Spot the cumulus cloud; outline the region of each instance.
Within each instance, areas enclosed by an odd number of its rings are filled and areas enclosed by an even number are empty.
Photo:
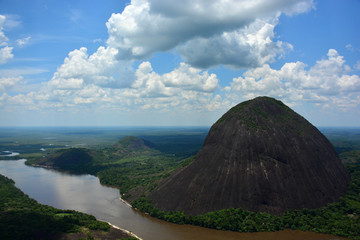
[[[247,70],[239,78],[234,78],[230,85],[222,89],[216,75],[181,62],[177,68],[169,72],[162,74],[155,72],[150,62],[142,62],[137,68],[134,75],[134,80],[126,86],[121,87],[113,87],[108,83],[106,88],[103,81],[97,81],[99,76],[106,76],[107,70],[102,69],[107,63],[111,66],[112,59],[115,59],[116,51],[100,47],[97,52],[89,56],[86,49],[81,49],[71,52],[50,82],[43,84],[39,91],[10,96],[3,92],[0,98],[1,104],[16,109],[16,107],[24,106],[28,109],[56,109],[60,111],[68,109],[78,110],[83,108],[90,109],[121,109],[121,111],[149,111],[166,112],[175,109],[179,111],[194,112],[215,111],[227,109],[232,105],[242,100],[264,95],[272,96],[282,100],[291,105],[307,102],[326,108],[337,108],[341,110],[358,107],[360,103],[360,76],[350,73],[354,70],[346,65],[345,59],[335,49],[330,49],[325,57],[312,66],[308,66],[302,62],[290,62],[285,64],[279,69],[273,69],[268,64]],[[22,78],[10,78],[2,79],[1,89],[8,89],[22,81]],[[97,70],[96,66],[102,68]]]
[[[22,102],[16,97],[7,96],[3,100],[9,105],[13,105],[30,104],[32,108],[47,109],[55,108],[60,109],[77,108],[82,107],[119,108],[127,110],[131,110],[140,109],[145,110],[156,109],[162,111],[166,111],[175,107],[179,109],[200,111],[220,109],[225,104],[229,103],[220,96],[214,96],[214,92],[219,89],[217,76],[193,67],[187,64],[182,63],[174,70],[164,74],[158,74],[153,70],[150,62],[144,62],[140,64],[135,72],[135,79],[132,84],[121,88],[114,88],[110,86],[104,87],[101,81],[94,80],[94,76],[99,76],[104,73],[94,67],[97,66],[101,68],[105,65],[94,55],[88,56],[86,49],[80,49],[70,53],[69,55],[50,81],[46,83],[36,92],[31,92],[25,95],[21,95]],[[104,61],[108,58],[98,52],[107,50],[101,49],[94,54],[104,56]],[[88,71],[93,71],[88,75]],[[95,61],[96,58],[100,62]]]
[[[210,74],[206,71],[202,72],[200,69],[194,68],[184,63],[180,63],[180,66],[172,71],[161,76],[153,71],[150,62],[143,62],[139,67],[136,73],[137,79],[133,85],[134,88],[138,88],[146,86],[150,88],[154,88],[151,85],[163,86],[165,88],[180,88],[186,90],[191,90],[205,92],[211,92],[215,91],[218,87],[218,80],[215,74]],[[170,91],[169,94],[173,94]],[[162,92],[167,92],[165,91],[159,91]]]
[[[9,47],[7,42],[8,40],[3,31],[3,28],[5,24],[6,18],[4,15],[0,15],[0,64],[4,64],[9,60],[13,58],[13,54],[12,53],[13,47]]]
[[[128,62],[120,61],[115,58],[118,51],[116,49],[108,47],[99,47],[95,53],[89,56],[87,52],[87,48],[83,47],[81,48],[70,52],[67,58],[65,58],[64,62],[58,69],[48,84],[53,88],[64,89],[75,89],[83,87],[84,84],[94,84],[99,86],[115,88],[129,86],[133,79],[133,72]]]
[[[122,59],[143,59],[150,56],[155,52],[172,50],[177,47],[187,62],[196,66],[205,67],[220,64],[227,64],[231,61],[233,66],[240,67],[254,66],[273,59],[278,54],[283,52],[290,45],[271,41],[274,36],[273,30],[277,22],[277,18],[281,13],[290,14],[295,14],[307,11],[313,6],[313,0],[280,0],[268,1],[264,0],[256,1],[245,0],[239,1],[232,0],[228,1],[206,1],[202,0],[190,1],[180,1],[171,0],[167,1],[151,0],[132,0],[122,13],[113,14],[106,24],[109,32],[108,45],[119,50],[118,57]],[[212,63],[214,47],[222,47],[216,50],[222,54],[217,54]],[[201,54],[206,56],[200,60]],[[228,49],[235,46],[235,50]],[[259,56],[264,56],[260,61]],[[249,60],[248,64],[244,58]],[[206,58],[210,59],[205,62]]]
[[[340,108],[351,107],[356,102],[360,92],[360,77],[357,75],[349,75],[350,67],[346,65],[343,56],[340,56],[335,49],[330,49],[327,54],[327,58],[317,61],[315,65],[308,69],[306,64],[299,62],[293,62],[284,64],[280,70],[272,69],[269,65],[265,64],[264,66],[248,70],[240,77],[234,79],[230,86],[226,88],[230,96],[240,96],[244,98],[250,98],[261,95],[268,95],[284,99],[288,102],[307,101],[316,103],[325,106],[333,105]]]
[[[225,109],[241,100],[263,95],[269,95],[284,100],[288,103],[309,102],[325,107],[335,106],[341,109],[359,106],[360,80],[359,75],[351,74],[353,70],[336,50],[330,49],[325,57],[311,67],[302,62],[292,62],[284,64],[280,69],[274,69],[267,65],[293,48],[291,44],[277,40],[274,29],[278,24],[281,14],[293,15],[309,11],[314,5],[313,0],[276,0],[272,1],[232,0],[223,1],[207,0],[162,1],[158,0],[132,0],[122,13],[113,14],[107,23],[109,36],[106,46],[98,48],[95,53],[90,54],[84,47],[70,52],[49,82],[43,83],[39,91],[15,96],[6,95],[5,91],[22,81],[22,77],[8,76],[0,78],[0,89],[3,93],[0,98],[0,102],[35,109],[76,109],[83,107],[89,108],[96,107],[128,111],[136,109],[145,111],[154,109],[162,111],[178,110],[213,111]],[[155,52],[174,50],[185,60],[173,70],[163,74],[157,73],[153,68],[150,61],[136,62],[148,58]],[[222,88],[216,75],[203,70],[216,65],[223,65],[235,68],[250,68],[237,78],[234,78],[230,85]],[[0,47],[8,56],[4,62],[13,57],[2,27],[6,18],[0,15]],[[17,41],[18,46],[24,46],[30,39],[24,38]],[[360,69],[359,64],[353,69]],[[135,70],[134,63],[139,64]]]
[[[113,14],[106,24],[109,35],[106,46],[99,47],[95,53],[89,54],[87,48],[83,47],[70,52],[49,82],[43,83],[39,91],[22,95],[23,103],[30,103],[39,107],[48,107],[65,108],[79,105],[88,106],[95,105],[125,107],[137,106],[142,109],[166,109],[176,106],[183,109],[209,110],[214,111],[230,104],[219,92],[220,88],[217,76],[202,69],[217,65],[225,65],[237,68],[256,67],[272,61],[293,47],[289,44],[279,41],[274,41],[275,37],[274,29],[281,14],[297,14],[308,11],[313,5],[313,0],[276,0],[272,1],[232,0],[225,1],[205,0],[166,1],[154,0],[133,0],[124,9],[122,13]],[[132,68],[136,60],[143,60],[156,52],[174,50],[179,53],[185,61],[179,64],[177,68],[164,74],[155,73],[149,61],[140,62],[136,70]],[[31,38],[27,37],[16,41],[19,47],[24,46]],[[8,96],[6,101],[21,103],[13,97]],[[78,20],[76,11],[73,11],[74,21]],[[7,40],[3,33],[3,39]]]
[[[130,105],[139,106],[143,109],[149,109],[168,110],[175,107],[179,110],[192,110],[199,111],[219,109],[228,103],[219,96],[215,98],[214,93],[219,87],[217,76],[193,67],[185,63],[181,63],[177,68],[170,72],[161,75],[153,71],[152,67],[150,62],[144,62],[138,66],[136,73],[136,80],[129,89],[125,89],[118,93],[117,96],[128,100]],[[217,105],[210,105],[208,104],[213,101],[217,101]]]
[[[215,74],[209,74],[207,71],[203,72],[199,69],[194,68],[182,62],[179,67],[168,73],[161,75],[154,72],[150,63],[151,62],[143,62],[138,68],[136,72],[136,80],[133,84],[131,89],[128,91],[128,95],[144,98],[152,98],[167,97],[169,98],[174,96],[181,97],[185,92],[198,93],[200,94],[205,93],[210,93],[214,91],[219,87],[217,78]]]
[[[272,62],[278,56],[285,54],[287,50],[291,50],[293,45],[279,41],[271,41],[274,37],[274,29],[277,24],[277,18],[273,18],[272,20],[257,19],[247,27],[231,32],[225,32],[220,35],[216,35],[210,38],[196,38],[187,42],[187,44],[179,47],[179,51],[187,62],[194,66],[206,68],[216,65],[226,65],[235,68],[244,68],[260,66],[268,62]]]
[[[6,46],[2,48],[0,48],[0,64],[4,64],[9,60],[13,58],[15,56],[12,53],[13,48],[11,47]]]
[[[23,80],[23,77],[19,76],[17,77],[4,77],[0,78],[0,92],[5,92],[5,90],[12,87]]]
[[[46,101],[63,103],[62,107],[69,106],[75,106],[79,104],[110,104],[113,106],[130,106],[135,105],[144,109],[154,108],[159,109],[163,109],[170,106],[181,105],[181,107],[191,107],[198,97],[205,105],[205,99],[211,99],[213,92],[219,88],[219,82],[216,75],[191,66],[185,63],[180,63],[178,67],[172,71],[161,75],[155,72],[152,67],[150,62],[145,61],[140,64],[134,72],[132,66],[133,61],[123,61],[116,58],[118,51],[116,48],[108,47],[99,47],[95,53],[89,55],[87,49],[83,47],[69,53],[64,62],[57,70],[49,82],[44,83],[36,97],[37,101]]]

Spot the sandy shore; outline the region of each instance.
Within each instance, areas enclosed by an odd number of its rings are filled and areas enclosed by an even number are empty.
[[[128,207],[133,208],[131,204],[120,197],[120,201],[121,201],[128,206]]]
[[[127,230],[119,227],[110,223],[111,222],[106,222],[112,227],[118,229],[133,237],[134,237],[140,240],[144,240],[142,239],[130,231]]]

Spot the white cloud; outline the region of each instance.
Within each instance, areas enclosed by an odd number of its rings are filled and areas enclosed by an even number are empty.
[[[99,47],[95,53],[89,56],[85,47],[83,47],[78,50],[71,51],[66,59],[65,57],[64,62],[58,69],[49,82],[51,86],[59,89],[66,88],[82,88],[83,83],[115,88],[129,86],[133,79],[130,63],[117,60],[115,57],[117,53],[117,49],[111,48]]]
[[[27,37],[20,39],[16,40],[16,42],[19,47],[23,47],[28,44],[31,38],[32,37]]]
[[[234,0],[222,1],[186,0],[182,2],[171,0],[167,1],[151,0],[133,0],[121,13],[112,15],[107,24],[109,36],[106,47],[99,47],[95,53],[89,54],[87,48],[83,47],[70,52],[49,82],[43,83],[40,89],[21,96],[24,104],[33,104],[32,108],[75,108],[80,105],[85,106],[117,107],[123,109],[155,109],[166,111],[175,107],[186,110],[202,111],[206,109],[213,111],[229,105],[230,101],[216,92],[220,89],[218,77],[200,69],[216,65],[226,65],[237,68],[258,66],[271,61],[284,54],[287,49],[291,49],[291,45],[280,41],[274,41],[275,36],[274,29],[281,14],[298,14],[309,10],[313,5],[313,0],[275,0],[270,2],[264,0],[254,1],[246,0],[238,1]],[[163,74],[158,74],[153,70],[150,62],[142,62],[134,72],[133,65],[135,59],[143,59],[159,51],[167,51],[175,48],[186,61],[170,72]],[[71,15],[72,21],[77,22],[81,15],[79,11],[72,10]],[[8,96],[6,102],[21,104],[15,96]],[[24,46],[31,38],[17,39],[18,46]]]
[[[153,72],[151,64],[148,62],[142,62],[139,66],[136,72],[136,80],[132,86],[134,90],[131,91],[134,96],[143,97],[169,97],[176,93],[172,88],[166,86],[162,80],[160,75],[154,72]]]
[[[86,86],[82,89],[80,91],[76,92],[76,95],[74,99],[74,104],[89,104],[100,103],[111,102],[112,100],[108,97],[109,93],[110,92],[106,90],[94,85],[89,85],[87,86]]]
[[[119,50],[118,58],[123,59],[143,59],[158,51],[166,51],[179,47],[187,62],[199,66],[210,66],[218,64],[228,64],[233,59],[241,62],[230,64],[237,67],[252,66],[271,60],[278,54],[283,54],[283,47],[287,48],[290,45],[271,41],[274,36],[273,30],[276,24],[277,17],[283,12],[287,14],[301,13],[309,10],[313,5],[313,0],[279,0],[269,1],[265,0],[253,1],[248,0],[238,1],[233,0],[227,1],[207,1],[201,0],[180,2],[173,0],[166,1],[152,0],[132,0],[122,13],[113,14],[107,23],[109,37],[107,42],[109,46]],[[212,47],[223,47],[216,50],[222,54],[216,56],[214,62],[203,63],[205,58],[213,58],[214,51]],[[230,46],[235,46],[235,50],[239,50],[238,56],[235,56],[235,51],[231,51]],[[239,58],[243,53],[250,63]],[[204,59],[199,59],[200,54],[205,54]],[[264,59],[258,59],[262,54]],[[226,44],[221,44],[225,40]],[[195,52],[190,55],[190,51]]]
[[[179,67],[168,73],[161,75],[154,72],[150,63],[148,62],[143,62],[138,68],[136,72],[136,80],[130,89],[125,89],[117,95],[130,101],[129,104],[131,104],[145,110],[154,109],[167,111],[175,108],[179,110],[193,111],[216,110],[221,109],[227,102],[219,96],[214,96],[214,92],[219,88],[217,76],[214,74],[210,74],[206,71],[201,71],[200,69],[194,68],[184,63],[180,63]],[[217,103],[209,106],[209,102]]]
[[[345,63],[343,56],[340,56],[336,50],[330,49],[327,54],[327,58],[317,61],[315,65],[308,70],[306,64],[299,62],[286,63],[280,70],[273,69],[267,64],[261,67],[247,70],[241,77],[233,79],[231,86],[226,88],[230,97],[236,98],[237,95],[243,98],[250,98],[261,95],[268,95],[283,99],[289,102],[309,101],[316,103],[320,103],[325,107],[329,104],[336,107],[343,108],[346,106],[351,107],[356,102],[360,92],[360,77],[357,75],[348,75],[349,68]]]
[[[190,66],[184,63],[180,63],[179,67],[171,72],[163,75],[163,81],[167,86],[172,87],[176,87],[189,90],[201,91],[208,92],[212,92],[216,90],[219,86],[218,84],[218,80],[215,74],[208,74],[208,72],[201,72],[201,70]]]
[[[228,99],[224,99],[219,95],[218,94],[214,96],[211,101],[206,104],[206,109],[209,111],[215,111],[221,109],[229,109],[230,107],[230,101]]]
[[[7,42],[8,40],[3,31],[4,26],[6,21],[6,17],[4,15],[0,15],[0,54],[0,64],[5,64],[8,60],[12,59],[14,55],[12,53],[13,47],[9,47]]]
[[[92,109],[97,111],[109,109],[122,109],[118,111],[144,112],[153,113],[154,109],[158,114],[173,113],[173,108],[178,112],[196,112],[200,113],[221,111],[242,100],[262,95],[272,96],[282,100],[291,106],[307,102],[325,109],[334,109],[347,110],[351,108],[357,108],[360,104],[360,76],[349,73],[353,71],[347,67],[343,56],[339,55],[336,50],[330,49],[326,57],[318,61],[310,67],[301,62],[292,62],[284,64],[279,70],[271,68],[267,63],[261,67],[249,69],[225,88],[221,89],[216,75],[191,66],[185,63],[180,63],[176,69],[164,74],[159,74],[154,71],[150,62],[144,62],[139,65],[135,73],[135,80],[130,84],[121,88],[104,87],[103,82],[94,80],[94,76],[101,76],[107,71],[99,69],[111,63],[115,55],[110,49],[100,48],[92,55],[88,56],[86,49],[82,49],[71,52],[50,82],[43,84],[39,91],[10,96],[4,92],[0,98],[0,104],[7,109],[30,109],[37,110],[78,111],[86,109]],[[22,78],[3,78],[1,88],[6,90],[21,82]],[[91,70],[91,76],[86,75]]]
[[[179,109],[196,111],[215,110],[228,103],[219,96],[214,96],[213,92],[219,89],[218,80],[215,74],[210,74],[206,71],[194,68],[184,63],[180,63],[179,67],[170,72],[161,75],[153,71],[150,62],[144,62],[140,64],[135,74],[136,78],[131,85],[121,88],[104,87],[101,82],[93,80],[95,74],[103,73],[94,67],[103,68],[107,59],[104,54],[99,53],[103,50],[99,50],[94,55],[88,56],[85,48],[71,52],[62,65],[54,75],[50,82],[43,84],[39,91],[21,95],[22,101],[17,97],[15,98],[10,96],[4,99],[8,106],[20,107],[21,103],[26,104],[30,104],[30,106],[23,105],[28,109],[49,109],[53,108],[60,109],[78,109],[82,107],[91,108],[99,107],[112,109],[117,108],[136,111],[135,109],[167,111],[175,107]],[[99,60],[99,55],[103,56],[104,60]],[[89,77],[86,73],[92,71]],[[208,104],[212,102],[215,104]]]
[[[17,28],[22,25],[20,18],[20,16],[19,15],[11,14],[7,14],[3,16],[7,19],[6,20],[4,23],[3,27],[8,30],[11,29]]]
[[[4,15],[0,15],[0,46],[3,46],[6,41],[8,41],[8,39],[5,35],[3,31],[3,28],[5,23],[6,17]]]
[[[7,103],[11,105],[27,106],[31,109],[37,109],[36,106],[32,100],[33,99],[23,94],[20,94],[12,97],[8,96]]]
[[[161,75],[152,70],[151,62],[142,62],[134,73],[131,65],[132,61],[123,61],[116,58],[118,50],[110,47],[99,47],[97,51],[91,55],[89,55],[86,48],[81,48],[70,52],[68,56],[49,82],[44,84],[38,95],[43,97],[37,99],[43,101],[63,102],[62,106],[75,106],[79,104],[102,104],[114,106],[136,106],[147,110],[151,104],[151,108],[160,109],[164,109],[170,106],[181,105],[181,107],[191,107],[190,101],[194,102],[194,97],[198,97],[202,99],[211,99],[212,93],[219,88],[218,80],[215,74],[210,74],[206,71],[192,67],[184,63],[180,63],[179,67],[170,72]]]
[[[0,92],[6,92],[4,91],[8,88],[10,88],[17,84],[23,80],[23,77],[19,76],[20,77],[4,77],[0,78]]]
[[[213,92],[219,87],[217,78],[215,74],[208,74],[208,72],[203,72],[199,69],[194,68],[182,62],[179,67],[168,73],[161,75],[154,73],[150,62],[143,62],[136,72],[136,80],[132,86],[132,88],[137,90],[133,93],[138,96],[149,97],[167,97],[179,95],[184,91],[209,92]]]
[[[214,36],[210,38],[197,38],[189,41],[184,45],[179,47],[179,51],[188,63],[194,66],[206,68],[216,65],[225,65],[236,68],[244,68],[260,66],[268,62],[272,62],[276,57],[284,54],[287,50],[291,50],[292,46],[290,44],[279,41],[275,42],[271,40],[274,38],[274,29],[277,24],[277,18],[273,18],[272,20],[266,19],[259,19],[255,21],[248,26],[232,32],[224,32],[223,34]]]
[[[32,91],[26,94],[21,94],[2,98],[2,106],[6,102],[7,110],[12,107],[16,108],[35,109],[39,110],[52,109],[62,110],[66,108],[76,109],[77,105],[99,106],[98,104],[109,102],[112,88],[129,87],[133,81],[134,75],[132,70],[128,68],[131,63],[117,60],[115,57],[117,50],[113,48],[109,48],[99,47],[97,51],[89,56],[86,48],[82,48],[72,51],[54,74],[50,81],[42,83],[40,87],[37,91]],[[0,70],[0,74],[10,76],[6,79],[10,79],[18,70],[18,74],[34,74],[44,72],[40,69],[8,69],[6,70]]]
[[[2,48],[0,48],[0,64],[4,64],[9,60],[13,58],[15,56],[12,53],[13,47],[10,47],[6,46]]]

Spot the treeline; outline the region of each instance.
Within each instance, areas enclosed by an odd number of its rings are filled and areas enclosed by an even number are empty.
[[[81,232],[85,230],[94,230],[109,231],[111,227],[107,223],[96,220],[94,216],[71,210],[62,210],[40,204],[26,195],[20,190],[14,186],[14,181],[4,176],[0,175],[0,239],[51,239],[62,234]]]
[[[116,164],[108,165],[101,170],[96,173],[96,175],[100,180],[101,184],[104,184],[119,187],[123,198],[129,197],[130,195],[124,193],[129,193],[129,191],[140,187],[145,191],[150,191],[155,188],[157,183],[160,179],[165,178],[170,175],[171,172],[177,168],[182,161],[174,158],[169,157],[165,155],[159,155],[157,156],[152,156],[138,157],[126,160],[126,162]]]
[[[155,208],[150,200],[143,196],[132,202],[133,206],[143,212],[147,212],[152,216],[167,221],[179,224],[191,224],[209,228],[242,232],[275,231],[285,229],[295,229],[333,234],[360,240],[360,166],[358,162],[355,164],[347,165],[347,169],[350,174],[352,179],[346,196],[341,199],[337,202],[322,208],[311,210],[306,209],[299,211],[295,210],[289,211],[280,216],[275,216],[265,213],[257,213],[246,211],[242,209],[227,209],[196,216],[186,216],[184,213],[171,211],[166,212]],[[156,185],[159,180],[166,177],[173,171],[181,166],[185,166],[192,162],[194,158],[183,159],[165,154],[151,154],[137,155],[132,157],[124,158],[118,155],[119,149],[115,148],[99,149],[95,151],[83,151],[84,154],[73,154],[79,159],[84,157],[86,161],[79,165],[63,163],[61,167],[74,172],[84,172],[97,175],[102,183],[118,187],[121,189],[122,197],[132,200],[141,194],[141,191],[145,193],[151,191]],[[88,155],[93,158],[92,161],[87,161]],[[130,191],[135,189],[141,189],[138,191]],[[53,157],[52,161],[57,159]],[[130,195],[134,192],[134,196]]]
[[[160,153],[159,151],[149,148],[142,143],[143,140],[133,137],[126,137],[111,147],[95,149],[75,148],[71,148],[59,150],[50,155],[45,158],[34,158],[25,162],[29,165],[52,167],[61,171],[67,171],[80,174],[85,173],[95,175],[100,179],[101,184],[109,185],[120,188],[123,197],[130,197],[129,191],[141,188],[143,192],[150,191],[156,187],[156,183],[161,179],[169,176],[171,172],[178,168],[185,161],[183,158],[175,156],[171,154]]]
[[[329,204],[328,206],[316,209],[291,210],[286,212],[281,216],[275,216],[265,213],[260,212],[256,213],[234,208],[207,213],[203,215],[193,216],[188,216],[181,212],[175,211],[163,211],[156,208],[152,205],[152,201],[144,196],[132,202],[133,207],[152,216],[166,221],[181,224],[190,224],[220,230],[228,230],[240,232],[250,232],[275,231],[288,229],[326,233],[360,240],[360,165],[352,165],[347,167],[352,179],[349,185],[347,195],[335,203]]]

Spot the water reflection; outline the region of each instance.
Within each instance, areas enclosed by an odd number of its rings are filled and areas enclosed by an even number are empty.
[[[19,160],[17,161],[0,161],[0,174],[7,176],[15,181],[15,185],[32,198],[36,199],[40,203],[49,205],[63,209],[71,209],[91,214],[99,219],[104,220],[133,232],[145,240],[157,240],[161,239],[184,240],[208,239],[209,240],[231,239],[253,240],[262,239],[283,240],[287,239],[302,240],[318,239],[322,240],[337,239],[343,239],[334,236],[297,231],[286,231],[270,233],[238,233],[226,231],[219,231],[186,225],[180,225],[172,224],[156,219],[147,216],[130,208],[120,200],[119,190],[101,185],[98,178],[90,175],[75,175],[42,168],[29,167],[24,164],[25,160]]]
[[[4,152],[0,152],[0,157],[9,157],[18,156],[20,153],[9,151],[2,151]]]

